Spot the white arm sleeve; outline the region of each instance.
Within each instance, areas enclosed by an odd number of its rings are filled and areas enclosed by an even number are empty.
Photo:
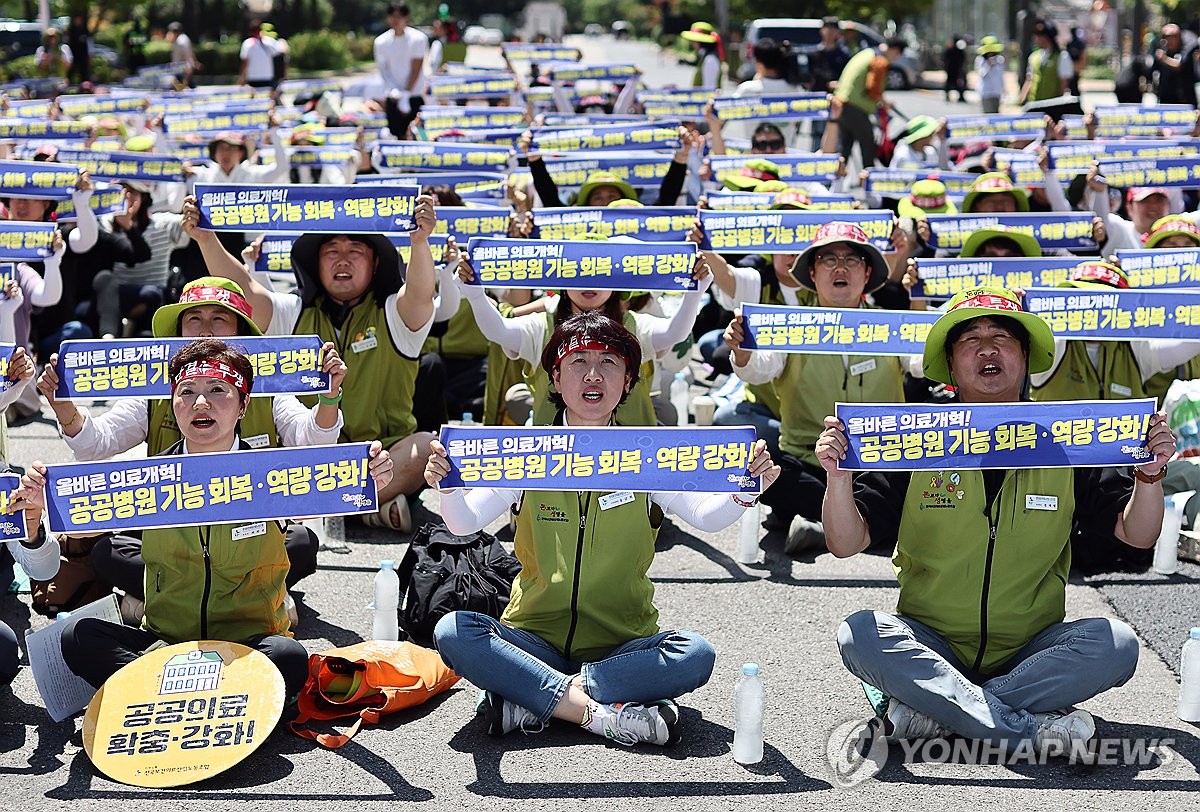
[[[445,263],[438,268],[438,295],[435,301],[434,323],[438,323],[447,321],[458,313],[462,299],[462,293],[456,281],[457,276],[449,266]]]
[[[62,251],[44,258],[44,276],[33,287],[29,294],[30,303],[35,307],[47,307],[57,304],[62,296],[63,288],[61,269]]]
[[[711,280],[710,276],[701,284],[699,289],[684,294],[682,303],[670,319],[658,318],[649,323],[649,337],[656,355],[670,349],[690,335],[698,314],[701,303],[701,298]]]
[[[76,215],[76,228],[69,233],[68,238],[69,249],[76,254],[83,254],[95,247],[98,240],[98,224],[96,216],[90,205],[92,190],[73,190],[72,197]]]
[[[524,332],[518,322],[530,317],[520,317],[513,319],[504,318],[481,286],[469,285],[456,281],[455,283],[470,305],[481,333],[490,341],[499,345],[509,358],[516,359],[521,358]],[[541,320],[545,317],[534,313],[531,317]],[[537,359],[524,359],[532,362]]]
[[[768,350],[751,351],[749,362],[743,368],[737,365],[735,358],[731,353],[731,361],[735,374],[744,381],[751,384],[764,384],[779,376],[783,372],[786,361],[786,353]]]
[[[272,398],[272,408],[273,418],[281,445],[291,447],[319,446],[336,444],[344,423],[340,408],[335,425],[329,429],[323,429],[316,423],[316,406],[307,409],[294,395],[277,395]]]
[[[35,549],[28,548],[16,541],[6,542],[11,555],[32,580],[44,581],[49,580],[57,574],[60,562],[60,546],[58,541],[52,537],[48,537],[46,542],[41,546]]]
[[[1171,370],[1188,362],[1194,357],[1200,354],[1200,341],[1183,341],[1172,339],[1156,339],[1158,340],[1131,341],[1130,346],[1145,381],[1159,373]]]
[[[132,448],[146,440],[148,432],[148,401],[136,398],[124,398],[116,401],[108,413],[93,417],[85,407],[78,407],[83,420],[82,428],[75,437],[62,436],[77,461],[83,462],[108,459]]]
[[[716,532],[728,527],[740,518],[747,509],[734,502],[730,494],[706,493],[653,493],[650,500],[658,504],[665,514],[677,516],[695,528],[704,532]]]
[[[1072,208],[1064,192],[1061,181],[1054,170],[1044,172],[1044,186],[1047,198],[1053,212],[1071,212]]]
[[[448,530],[457,535],[465,535],[478,531],[506,512],[516,503],[521,491],[517,490],[486,488],[475,488],[467,489],[457,488],[440,494],[440,510]]]
[[[710,291],[717,302],[724,308],[732,311],[744,303],[759,303],[762,293],[762,279],[758,271],[752,268],[734,266],[730,266],[730,270],[733,276],[735,285],[734,295],[732,299],[722,291],[719,287],[713,286]]]

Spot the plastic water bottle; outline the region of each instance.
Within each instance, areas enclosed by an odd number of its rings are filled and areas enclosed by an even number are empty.
[[[399,581],[393,560],[383,560],[380,564],[380,569],[374,580],[374,602],[373,639],[394,641],[398,640]]]
[[[1195,722],[1200,721],[1200,627],[1193,627],[1190,631],[1188,640],[1183,644],[1180,663],[1180,678],[1181,682],[1178,703],[1178,717],[1184,721]]]
[[[674,375],[670,388],[670,401],[677,413],[677,426],[688,426],[689,385],[683,372],[679,372]]]
[[[1178,544],[1180,531],[1182,524],[1182,508],[1176,508],[1176,502],[1172,496],[1165,496],[1164,501],[1164,513],[1160,533],[1155,545],[1152,568],[1156,573],[1167,575],[1175,573],[1178,567]]]
[[[755,764],[761,761],[763,756],[763,716],[765,695],[763,682],[759,674],[759,666],[755,663],[745,663],[734,689],[734,703],[735,729],[733,745],[733,757],[736,762],[742,764]]]
[[[476,421],[474,420],[474,416],[472,412],[465,412],[462,414],[461,425],[464,426],[471,426],[476,425]]]
[[[739,520],[739,539],[735,559],[738,563],[747,564],[757,563],[760,551],[760,543],[759,534],[761,521],[760,516],[760,507],[757,503],[753,507],[745,509]]]

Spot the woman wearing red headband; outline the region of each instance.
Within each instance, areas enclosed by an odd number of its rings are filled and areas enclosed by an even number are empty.
[[[539,731],[553,716],[622,744],[672,744],[680,739],[679,714],[674,698],[702,686],[711,675],[715,654],[712,645],[696,632],[658,629],[653,586],[646,574],[654,555],[654,541],[663,513],[672,513],[701,530],[716,531],[733,523],[752,502],[725,494],[559,492],[489,488],[443,490],[440,507],[448,527],[455,533],[473,533],[511,509],[516,515],[515,553],[523,566],[501,620],[476,612],[455,611],[438,622],[433,639],[447,664],[484,691],[480,705],[490,735]],[[614,412],[637,381],[641,356],[638,339],[610,317],[586,311],[558,325],[543,353],[541,363],[555,384],[556,425],[595,427],[612,425]],[[767,488],[780,474],[761,440],[756,444],[748,471]],[[444,446],[433,441],[425,481],[437,488],[450,469]]]
[[[70,620],[62,635],[62,654],[70,670],[99,688],[107,678],[160,641],[171,643],[207,639],[227,640],[252,646],[270,658],[282,673],[289,698],[296,696],[307,675],[307,652],[292,636],[284,604],[288,564],[282,523],[273,521],[237,527],[234,523],[144,530],[141,548],[146,567],[145,618],[140,629],[92,618]],[[250,449],[238,436],[239,423],[246,410],[254,375],[249,359],[219,339],[200,339],[185,346],[171,360],[168,370],[172,385],[172,411],[184,438],[163,452],[164,456]],[[45,505],[46,466],[36,461],[13,496],[24,502],[9,509],[24,507],[38,519]],[[371,474],[380,489],[391,479],[393,463],[378,441],[371,445]]]

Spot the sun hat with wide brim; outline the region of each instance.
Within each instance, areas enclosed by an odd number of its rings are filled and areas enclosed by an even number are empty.
[[[718,42],[718,35],[714,26],[706,22],[694,22],[689,30],[683,31],[680,36],[687,41],[710,44]]]
[[[971,258],[978,257],[985,243],[993,239],[1002,238],[1011,240],[1016,243],[1021,250],[1022,257],[1030,258],[1043,257],[1043,252],[1039,242],[1033,235],[1001,225],[978,230],[969,234],[959,254],[963,258]]]
[[[1003,53],[1004,47],[995,36],[987,35],[981,39],[977,51],[978,54],[984,56]]]
[[[918,115],[910,119],[906,127],[902,137],[905,143],[911,144],[917,141],[935,134],[938,128],[938,121],[932,117],[927,115]]]
[[[779,166],[770,160],[759,158],[755,158],[747,161],[740,170],[730,170],[719,173],[718,178],[725,188],[734,191],[758,191],[763,184],[781,180]]]
[[[945,311],[931,327],[924,344],[923,369],[926,379],[950,385],[954,384],[946,354],[946,342],[949,332],[957,325],[976,318],[1001,316],[1014,319],[1025,328],[1029,336],[1029,350],[1026,371],[1031,374],[1047,371],[1051,366],[1054,358],[1054,338],[1048,323],[1038,316],[1024,310],[1017,296],[1010,290],[998,287],[981,287],[962,290],[950,300]]]
[[[990,172],[982,175],[975,182],[963,200],[962,211],[966,213],[972,213],[975,201],[982,195],[1008,193],[1014,195],[1018,212],[1029,212],[1028,194],[1023,188],[1016,186],[1006,174],[997,172]]]
[[[939,180],[931,178],[925,178],[914,183],[908,196],[900,199],[897,203],[897,214],[902,217],[907,216],[916,219],[920,219],[931,213],[946,214],[957,214],[957,208],[948,198],[945,184]]]
[[[1127,276],[1123,270],[1114,264],[1098,260],[1089,260],[1078,265],[1071,269],[1066,280],[1058,283],[1057,287],[1068,288],[1103,289],[1126,289],[1130,288]]]
[[[245,329],[238,332],[261,337],[262,332],[252,319],[252,308],[239,285],[234,281],[217,277],[202,277],[186,284],[181,293],[179,302],[159,307],[153,315],[152,328],[155,337],[178,337],[180,317],[183,312],[194,307],[204,305],[215,305],[228,310],[240,319]]]
[[[244,134],[233,131],[225,131],[217,134],[208,142],[208,152],[210,159],[215,160],[215,152],[217,145],[223,143],[239,147],[243,150],[244,156],[248,157],[249,151],[248,138]]]
[[[373,249],[377,262],[371,287],[380,306],[388,296],[399,291],[404,281],[405,271],[396,248],[386,236],[372,233],[352,234],[326,233],[310,233],[297,238],[293,244],[290,256],[300,295],[305,306],[311,305],[323,290],[319,278],[319,250],[323,244],[334,237],[341,236],[367,244]]]
[[[1174,236],[1183,236],[1191,239],[1196,245],[1200,246],[1200,226],[1187,217],[1179,215],[1169,215],[1158,220],[1154,223],[1149,233],[1143,235],[1142,240],[1145,247],[1149,249],[1155,248],[1163,241]]]
[[[793,188],[787,188],[777,193],[772,200],[769,208],[773,210],[791,209],[796,210],[808,210],[813,208],[812,199],[805,191]]]
[[[841,221],[834,221],[822,225],[815,234],[812,244],[798,255],[790,270],[791,276],[803,287],[809,290],[815,290],[811,273],[811,267],[817,252],[823,247],[838,243],[846,243],[854,245],[864,253],[870,268],[870,272],[863,293],[869,293],[879,288],[887,281],[888,273],[887,263],[881,252],[871,241],[861,227],[851,222]]]
[[[593,191],[597,188],[603,186],[613,186],[619,190],[623,198],[637,201],[638,195],[630,184],[607,172],[591,172],[581,186],[578,196],[579,205],[587,205],[586,202]]]

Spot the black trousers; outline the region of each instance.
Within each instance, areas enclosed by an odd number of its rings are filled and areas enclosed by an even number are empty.
[[[100,688],[109,677],[139,657],[160,639],[152,632],[95,618],[80,617],[68,620],[61,639],[61,648],[64,661],[70,670],[96,688]],[[297,696],[307,678],[308,668],[308,655],[303,645],[294,639],[281,635],[264,635],[251,638],[243,643],[267,656],[283,675],[289,701]]]
[[[389,128],[394,138],[401,140],[407,140],[408,129],[423,104],[422,96],[412,95],[410,99],[410,109],[408,113],[401,112],[396,99],[389,97],[385,100],[385,112]]]
[[[93,548],[91,555],[92,564],[98,576],[104,581],[139,599],[144,600],[145,564],[141,554],[141,539],[117,534],[98,541]],[[299,523],[291,523],[285,532],[285,544],[290,565],[286,585],[290,590],[298,581],[316,572],[319,538],[311,529]]]
[[[859,143],[864,168],[869,168],[875,165],[877,145],[875,141],[874,130],[868,114],[851,104],[846,102],[843,106],[839,121],[841,145],[841,155],[845,158],[849,158],[854,143]]]
[[[789,454],[782,453],[778,462],[782,469],[779,478],[761,497],[761,501],[772,508],[772,513],[788,521],[798,514],[812,521],[820,521],[823,499],[826,488],[826,474],[823,468],[810,465]]]

